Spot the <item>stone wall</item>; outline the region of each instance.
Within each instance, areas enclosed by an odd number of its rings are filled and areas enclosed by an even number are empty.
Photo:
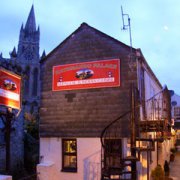
[[[40,118],[41,116],[40,126],[41,136],[49,136],[54,137],[58,136],[65,137],[99,137],[101,132],[105,126],[125,112],[130,110],[130,87],[132,82],[137,84],[136,61],[134,57],[131,62],[129,62],[129,57],[130,48],[124,44],[93,28],[88,25],[83,23],[80,27],[48,55],[46,59],[41,64],[41,78],[42,82],[41,107]],[[105,60],[109,60],[111,59],[120,59],[120,80],[121,84],[120,87],[114,87],[91,89],[52,92],[52,72],[53,66],[57,65],[78,63]],[[122,124],[120,133],[122,137],[130,136],[129,130],[130,122],[129,124],[129,118],[121,121]],[[132,65],[133,69],[130,70],[129,63]]]

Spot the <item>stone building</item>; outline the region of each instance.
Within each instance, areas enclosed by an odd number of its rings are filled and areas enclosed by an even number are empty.
[[[61,43],[41,61],[41,77],[42,81],[41,88],[40,127],[40,155],[41,159],[40,163],[37,167],[39,180],[82,180],[131,179],[146,180],[150,178],[151,171],[158,164],[163,165],[163,161],[168,160],[171,144],[168,136],[170,119],[170,100],[167,87],[163,87],[149,66],[140,49],[131,48],[123,43],[96,29],[83,22],[80,27],[76,30]]]
[[[13,129],[14,129],[11,133],[11,158],[12,168],[16,168],[17,165],[20,166],[24,163],[24,116],[26,112],[28,113],[35,114],[38,112],[40,91],[39,92],[40,78],[39,80],[40,69],[39,62],[40,58],[39,53],[40,31],[39,26],[37,29],[34,10],[34,6],[32,5],[26,24],[21,26],[19,36],[19,40],[17,50],[15,46],[10,53],[10,58],[4,58],[1,52],[0,57],[0,67],[13,72],[21,76],[22,78],[22,104],[21,113],[13,124]],[[0,129],[1,127],[0,136],[0,170],[3,170],[5,167],[5,144],[4,139],[3,124],[0,119]]]

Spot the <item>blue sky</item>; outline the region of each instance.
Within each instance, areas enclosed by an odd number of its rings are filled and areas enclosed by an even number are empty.
[[[4,57],[8,57],[14,46],[17,48],[20,28],[23,22],[25,24],[31,7],[34,2],[34,6],[36,19],[36,24],[40,26],[40,31],[41,35],[40,40],[40,54],[45,49],[46,53],[48,53],[52,50],[70,34],[79,27],[83,21],[105,33],[129,45],[129,32],[122,29],[121,4],[123,7],[124,13],[128,13],[131,19],[132,39],[133,47],[141,49],[147,61],[161,83],[162,85],[166,84],[168,88],[173,90],[180,95],[180,67],[180,47],[179,43],[180,37],[180,1],[178,0],[98,0],[29,0],[1,0],[0,5],[1,9],[0,14],[0,52],[2,52]]]

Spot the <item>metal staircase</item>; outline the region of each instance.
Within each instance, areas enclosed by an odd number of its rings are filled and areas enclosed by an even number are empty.
[[[139,94],[137,88],[132,86],[131,91],[131,107],[128,111],[124,113],[105,127],[101,134],[101,141],[102,147],[101,160],[102,158],[101,167],[101,180],[137,180],[137,172],[136,162],[140,160],[140,155],[143,151],[150,152],[155,150],[155,146],[156,142],[160,142],[164,134],[169,134],[169,128],[170,112],[168,90],[166,88],[156,94],[150,99],[149,99],[144,103],[140,102]],[[123,138],[119,135],[122,130],[122,121],[130,122],[130,155],[125,157],[123,154],[123,148],[122,144]],[[141,104],[147,105],[146,106],[147,111],[144,114],[143,120],[140,120],[140,107],[142,108]],[[148,132],[155,132],[155,137],[148,137]]]

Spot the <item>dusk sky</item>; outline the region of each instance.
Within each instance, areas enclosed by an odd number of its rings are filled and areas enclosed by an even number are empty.
[[[9,58],[9,52],[13,50],[14,45],[17,49],[20,28],[23,22],[24,26],[33,3],[34,7],[36,19],[36,25],[40,27],[40,56],[45,48],[46,54],[47,54],[51,51],[84,22],[97,29],[111,36],[128,45],[129,45],[129,30],[123,31],[122,28],[121,6],[123,6],[124,13],[128,14],[131,20],[132,38],[132,43],[134,48],[140,48],[150,66],[160,81],[162,85],[167,85],[169,89],[173,89],[176,93],[180,95],[180,25],[180,0],[98,0],[33,0],[1,0],[0,5],[1,9],[0,14],[0,52],[2,52],[4,57]],[[127,19],[124,20],[127,24]]]

